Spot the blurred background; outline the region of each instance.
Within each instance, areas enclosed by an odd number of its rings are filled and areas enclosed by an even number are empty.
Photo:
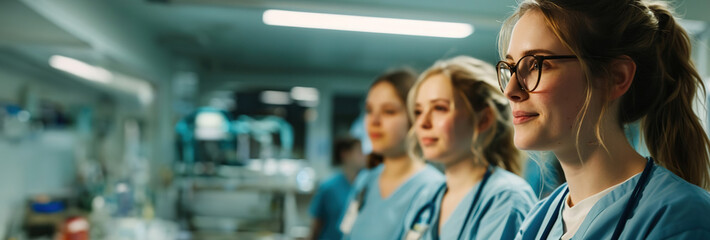
[[[349,135],[363,139],[363,151],[369,151],[362,121],[365,94],[373,78],[389,69],[406,66],[421,71],[438,59],[467,54],[494,64],[499,60],[496,39],[501,23],[513,10],[515,0],[454,0],[434,1],[412,0],[287,0],[0,0],[0,239],[56,239],[59,235],[100,239],[294,239],[307,237],[311,220],[306,210],[317,184],[335,170],[331,163],[332,143],[338,136]],[[335,20],[298,21],[323,16],[291,15],[301,12],[448,22],[459,25],[433,25],[425,34],[436,32],[438,36],[422,36],[422,31],[387,33],[386,23],[371,32],[301,28]],[[693,58],[701,75],[710,80],[710,0],[678,0],[674,3],[686,29],[692,34]],[[697,110],[707,127],[708,115],[706,99],[698,99]],[[327,24],[318,28],[338,28]]]

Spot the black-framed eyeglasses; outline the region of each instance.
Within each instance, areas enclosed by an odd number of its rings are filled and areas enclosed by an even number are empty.
[[[522,90],[529,92],[532,92],[538,87],[543,67],[543,62],[546,60],[578,58],[574,55],[548,55],[544,56],[540,55],[527,55],[519,59],[517,63],[512,66],[504,61],[499,61],[496,66],[499,85],[502,92],[504,92],[511,79],[513,74],[517,74],[516,78]]]

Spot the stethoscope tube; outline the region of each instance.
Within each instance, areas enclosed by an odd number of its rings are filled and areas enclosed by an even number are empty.
[[[415,224],[419,223],[421,219],[421,217],[424,212],[425,211],[429,210],[431,215],[432,213],[433,215],[433,210],[435,206],[435,202],[437,197],[439,193],[445,189],[446,189],[446,185],[444,182],[439,188],[434,196],[426,205],[419,209],[415,215],[415,219],[414,220],[410,225],[410,229],[414,228]],[[433,217],[434,216],[429,216],[429,220],[427,224],[430,224]]]
[[[436,206],[436,201],[438,197],[441,192],[446,190],[446,183],[444,183],[436,192],[432,198],[428,203],[418,210],[416,214],[413,222],[411,223],[409,228],[410,230],[414,228],[416,224],[420,223],[421,217],[425,211],[429,211],[430,215],[427,221],[426,220],[427,225],[431,225],[434,218],[438,218],[434,216],[434,210]],[[461,228],[459,233],[457,239],[462,239],[463,234],[467,226],[474,209],[478,202],[485,186],[492,173],[492,167],[488,167],[486,171],[474,197],[464,220],[464,224]],[[437,240],[439,239],[438,228],[438,223],[431,228],[434,228],[430,230],[433,239]]]
[[[614,240],[618,240],[629,218],[629,216],[640,200],[642,196],[641,195],[647,184],[653,166],[653,162],[650,157],[643,172],[639,179],[639,181],[635,187],[630,198],[625,207],[625,209],[618,221],[617,225],[611,239]]]
[[[484,175],[484,176],[473,200],[470,206],[464,221],[464,225],[462,226],[458,235],[457,239],[462,239],[463,234],[468,224],[474,209],[477,204],[478,203],[483,190],[491,174],[491,170],[489,167]],[[436,238],[434,239],[438,240],[439,236],[438,231],[436,231]]]

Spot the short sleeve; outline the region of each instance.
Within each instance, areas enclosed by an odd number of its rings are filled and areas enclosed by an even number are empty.
[[[313,218],[318,219],[324,219],[326,213],[324,203],[325,194],[326,190],[324,186],[321,185],[316,192],[311,201],[309,208],[309,213]]]

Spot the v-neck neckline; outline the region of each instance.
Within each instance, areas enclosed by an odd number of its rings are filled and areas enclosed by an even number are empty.
[[[441,208],[443,204],[443,198],[446,192],[447,191],[441,191],[441,193],[438,193],[436,202],[437,206],[434,213],[435,219],[434,223],[436,224],[435,229],[431,229],[438,232],[435,234],[441,235],[439,232],[451,223],[450,222],[451,218],[455,215],[453,213],[462,212],[466,212],[467,209],[464,203],[468,203],[470,204],[473,200],[474,195],[480,187],[482,181],[479,182],[471,188],[457,205],[452,214],[446,219],[443,224],[439,224],[441,220]],[[468,219],[463,219],[462,224],[463,225],[459,227],[464,227],[465,223]],[[471,207],[475,207],[477,206],[468,206]],[[464,214],[464,218],[466,217]]]
[[[620,198],[623,198],[627,194],[631,194],[638,183],[642,174],[643,173],[639,173],[619,184],[613,189],[597,200],[585,217],[580,226],[570,239],[577,239],[576,236],[585,236],[591,225],[602,212],[608,208],[604,206],[608,206]],[[562,224],[563,228],[561,237],[565,233],[564,228],[564,221],[562,218],[562,211],[559,211],[559,220]],[[655,165],[650,171],[652,172],[656,170]],[[563,198],[567,198],[566,194]]]
[[[384,168],[382,166],[379,170],[378,168],[377,177],[375,183],[375,189],[374,189],[380,201],[387,201],[400,192],[403,191],[404,186],[412,182],[415,177],[425,171],[428,166],[425,165],[425,166],[406,180],[399,185],[396,189],[389,194],[386,198],[382,196],[380,184],[380,182]]]

